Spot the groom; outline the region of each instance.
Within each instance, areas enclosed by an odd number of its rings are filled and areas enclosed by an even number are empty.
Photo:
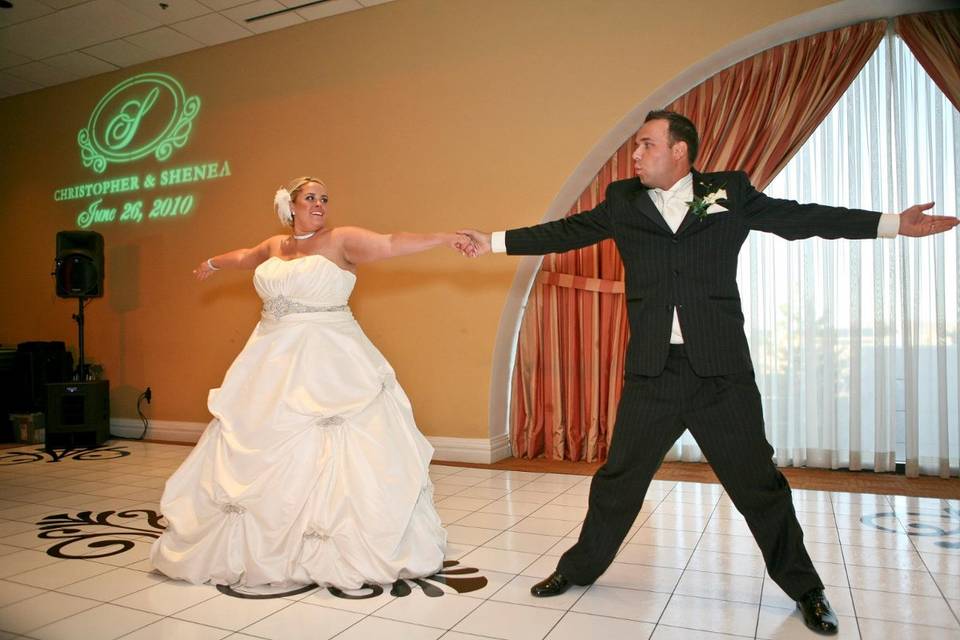
[[[561,595],[571,584],[590,585],[607,569],[636,518],[649,485],[666,452],[685,429],[689,429],[757,541],[772,579],[798,604],[807,627],[822,634],[835,634],[839,625],[805,547],[787,481],[772,462],[773,451],[765,438],[761,402],[746,338],[736,278],[739,250],[751,230],[768,231],[790,240],[812,237],[861,239],[901,235],[926,236],[956,227],[958,219],[923,214],[933,203],[914,206],[897,215],[773,199],[755,190],[743,172],[700,173],[692,168],[698,152],[698,133],[690,120],[672,111],[651,111],[636,137],[635,168],[638,177],[609,184],[605,200],[594,209],[557,221],[492,234],[465,230],[474,243],[466,251],[473,256],[495,251],[531,256],[579,248],[613,237],[625,266],[626,299],[631,336],[627,351],[624,384],[607,461],[594,475],[589,496],[589,507],[578,542],[563,554],[554,573],[530,589],[535,597]]]

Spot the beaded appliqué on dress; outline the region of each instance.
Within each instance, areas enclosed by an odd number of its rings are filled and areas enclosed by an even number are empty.
[[[314,306],[303,304],[290,299],[282,295],[281,295],[264,300],[263,308],[264,312],[277,318],[290,314],[295,313],[332,312],[346,311],[350,308],[346,305]]]
[[[313,526],[311,526],[304,532],[303,537],[310,539],[316,539],[322,542],[327,542],[331,537],[323,530]]]
[[[343,424],[347,421],[344,418],[338,415],[330,416],[318,419],[316,423],[319,426],[327,427],[334,426],[338,426]]]
[[[224,513],[237,515],[241,515],[245,513],[246,509],[240,505],[233,503],[228,503],[221,506],[221,509]]]

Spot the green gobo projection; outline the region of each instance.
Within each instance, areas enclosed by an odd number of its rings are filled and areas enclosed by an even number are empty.
[[[145,73],[123,81],[106,94],[94,108],[87,126],[79,132],[77,140],[81,150],[83,165],[103,174],[109,163],[124,163],[138,160],[152,153],[158,161],[166,161],[175,149],[182,148],[188,140],[194,118],[200,110],[200,99],[196,96],[187,97],[182,85],[170,76],[160,73]]]
[[[94,181],[65,186],[54,190],[54,201],[87,200],[86,207],[77,214],[76,223],[81,228],[108,223],[138,223],[145,220],[186,216],[191,213],[198,198],[195,193],[166,192],[171,189],[230,176],[230,167],[227,161],[203,162],[156,168],[156,163],[166,163],[187,145],[202,104],[199,96],[190,96],[180,82],[165,73],[149,72],[130,77],[116,85],[101,98],[92,111],[86,126],[78,132],[77,141],[83,166],[99,176]],[[132,164],[149,161],[151,169],[144,173],[135,173]],[[122,175],[112,177],[107,174],[110,168],[124,166]],[[144,198],[142,192],[164,191]]]

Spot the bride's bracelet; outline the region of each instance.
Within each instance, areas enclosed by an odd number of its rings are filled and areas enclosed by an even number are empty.
[[[213,259],[209,258],[205,261],[210,270],[215,271],[219,270],[221,269],[215,266],[214,266],[211,260]]]

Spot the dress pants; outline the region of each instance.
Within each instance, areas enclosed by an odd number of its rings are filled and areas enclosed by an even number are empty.
[[[653,377],[626,375],[607,462],[596,472],[591,484],[588,511],[578,542],[561,557],[557,568],[571,583],[583,585],[592,583],[609,567],[639,512],[650,483],[665,454],[686,428],[691,432],[736,507],[744,517],[762,553],[770,577],[795,601],[810,590],[824,587],[803,545],[803,534],[795,514],[789,485],[772,461],[773,450],[765,438],[760,395],[752,371],[723,376],[697,377],[684,353],[683,345],[672,345],[664,371]]]

